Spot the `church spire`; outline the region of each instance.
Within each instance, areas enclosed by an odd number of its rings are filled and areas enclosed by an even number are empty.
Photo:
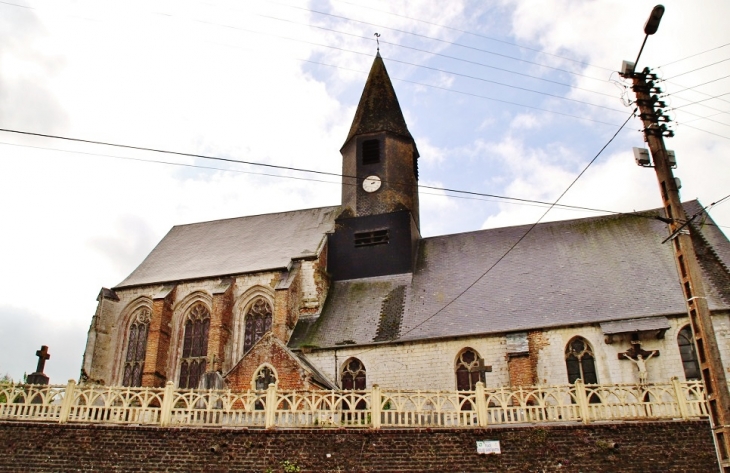
[[[408,129],[392,84],[381,56],[378,52],[373,63],[355,115],[351,128],[347,137],[346,143],[354,136],[368,133],[381,132],[390,132],[412,140],[412,137]]]

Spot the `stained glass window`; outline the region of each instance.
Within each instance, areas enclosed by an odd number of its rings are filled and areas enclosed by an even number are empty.
[[[208,336],[210,324],[210,314],[208,310],[204,305],[199,303],[193,306],[186,317],[180,373],[179,387],[184,389],[187,388],[197,388],[200,378],[206,371],[207,358]]]
[[[142,378],[146,349],[146,344],[151,313],[148,308],[142,308],[137,310],[132,319],[128,334],[127,348],[124,365],[122,385],[132,387],[138,387],[142,385]]]
[[[272,322],[272,310],[270,304],[264,298],[259,298],[252,304],[245,317],[244,353],[248,352],[253,346],[267,331],[271,330]]]

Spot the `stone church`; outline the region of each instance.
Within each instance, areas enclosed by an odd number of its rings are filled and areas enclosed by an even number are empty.
[[[174,226],[139,266],[116,287],[101,289],[89,332],[81,374],[82,382],[129,386],[162,386],[170,380],[179,388],[198,388],[205,373],[217,372],[232,390],[262,389],[274,382],[281,389],[364,389],[376,384],[389,388],[432,390],[472,389],[479,379],[489,387],[571,383],[580,377],[587,383],[667,382],[676,375],[680,380],[700,378],[691,331],[670,244],[661,244],[668,234],[659,210],[539,224],[514,246],[531,226],[500,228],[426,238],[421,238],[418,193],[418,150],[406,124],[382,58],[376,56],[342,150],[342,205]],[[730,367],[730,243],[706,213],[689,227],[699,257],[721,354]],[[684,205],[689,215],[701,212],[702,206],[695,200]],[[636,361],[641,353],[646,369],[640,374]]]

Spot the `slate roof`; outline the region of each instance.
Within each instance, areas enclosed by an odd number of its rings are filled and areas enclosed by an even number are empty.
[[[408,129],[392,84],[380,54],[378,53],[373,63],[356,111],[346,142],[356,135],[383,131],[387,131],[413,139]]]
[[[642,214],[598,217],[538,224],[500,263],[479,279],[528,229],[530,225],[492,229],[423,239],[419,246],[416,270],[412,274],[336,282],[331,285],[328,299],[319,317],[300,320],[290,341],[290,346],[330,347],[340,344],[368,344],[386,340],[379,336],[379,322],[383,316],[384,298],[400,285],[406,285],[406,293],[398,331],[390,336],[389,340],[412,340],[521,331],[538,328],[597,323],[616,320],[686,313],[670,244],[660,244],[668,235],[665,223],[649,217],[660,214],[656,209]],[[704,225],[702,232],[716,246],[715,254],[730,255],[730,243],[714,225]],[[730,309],[710,283],[707,289],[711,310]],[[696,201],[687,204],[690,215],[700,208]]]
[[[326,237],[326,233],[334,229],[334,221],[341,207],[336,206],[244,217],[176,226],[175,225],[137,268],[115,288],[213,277],[284,268],[288,267],[292,259],[314,256]]]

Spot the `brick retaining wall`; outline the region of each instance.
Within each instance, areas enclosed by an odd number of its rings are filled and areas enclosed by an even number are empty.
[[[380,430],[326,429],[259,430],[218,428],[172,428],[15,422],[0,422],[0,471],[46,472],[91,471],[116,472],[130,471],[209,472],[215,473],[283,471],[282,462],[287,461],[300,467],[302,472],[336,471],[349,472],[526,472],[533,471],[590,472],[712,472],[717,470],[709,424],[705,421],[671,421],[667,422],[630,422],[583,425],[578,424],[531,427],[504,427],[484,429],[387,429]],[[502,455],[477,455],[475,446],[476,440],[501,440]]]

